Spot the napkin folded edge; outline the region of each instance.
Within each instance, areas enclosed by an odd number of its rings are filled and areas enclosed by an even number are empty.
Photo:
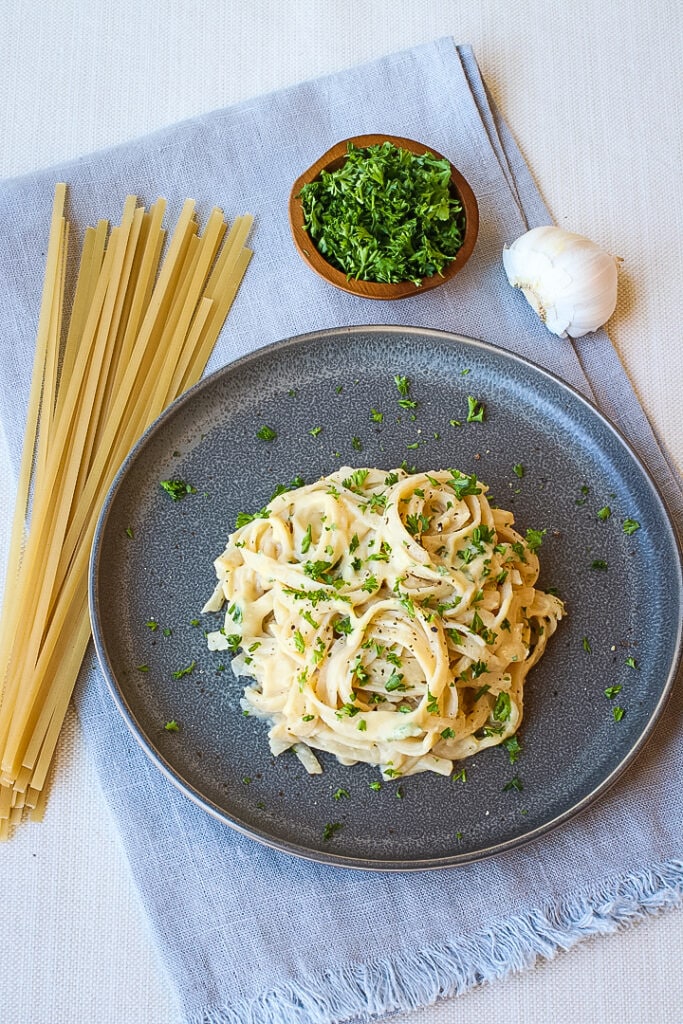
[[[459,995],[479,984],[494,981],[532,966],[539,957],[550,960],[561,950],[567,950],[583,939],[634,925],[664,910],[683,905],[683,860],[674,859],[634,873],[616,876],[573,897],[520,915],[512,915],[495,926],[455,943],[432,946],[372,963],[360,963],[321,978],[314,974],[270,991],[253,1000],[205,1010],[189,1018],[189,1024],[306,1024],[312,1021],[357,1024],[380,1015],[413,1010]]]

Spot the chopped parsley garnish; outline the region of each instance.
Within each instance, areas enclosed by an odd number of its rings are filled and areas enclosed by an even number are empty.
[[[315,649],[313,653],[313,661],[315,665],[318,665],[322,660],[326,652],[326,645],[324,640],[320,637],[316,641]]]
[[[515,776],[508,782],[503,786],[503,791],[510,791],[514,790],[520,792],[523,790],[523,784],[519,776]]]
[[[377,781],[373,781],[369,783],[369,788],[373,789],[372,790],[377,792],[381,790],[381,782]]]
[[[134,534],[133,530],[131,526],[128,526],[125,531],[126,535],[131,539],[134,539]]]
[[[179,727],[178,723],[174,720],[167,721],[164,726],[164,729],[169,732],[179,732]]]
[[[333,794],[333,799],[337,801],[344,798],[349,798],[350,796],[349,792],[344,788],[339,787]]]
[[[474,733],[475,737],[479,739],[497,735],[501,735],[504,730],[504,725],[485,725]]]
[[[423,513],[410,515],[406,516],[406,526],[411,535],[416,536],[417,534],[421,534],[429,530],[430,524],[430,518]]]
[[[542,544],[543,538],[547,531],[545,530],[526,529],[526,544],[530,551],[536,551]]]
[[[615,721],[616,722],[620,721],[623,717],[625,713],[625,709],[620,706],[613,706],[612,710],[612,714]]]
[[[241,608],[234,602],[227,607],[227,612],[231,617],[234,623],[239,623],[242,621],[243,615]]]
[[[451,168],[447,161],[428,152],[416,154],[386,141],[360,149],[349,142],[345,163],[332,172],[322,171],[318,178],[301,189],[305,228],[324,257],[351,278],[381,282],[413,281],[417,287],[423,278],[442,272],[462,245],[464,226],[462,206],[450,189]]]
[[[143,673],[148,673],[150,669],[149,670],[149,665],[145,664],[142,664],[137,666],[137,670]]]
[[[605,560],[594,560],[591,564],[591,569],[599,571],[607,571],[608,565]]]
[[[370,496],[369,507],[370,511],[379,514],[384,511],[387,505],[387,498],[385,494],[373,494]]]
[[[322,426],[319,426],[312,428],[309,430],[309,434],[314,437],[316,437],[322,432],[323,428]]]
[[[580,489],[582,497],[576,500],[576,505],[581,506],[585,505],[587,501],[587,497],[590,492],[590,488],[585,484],[583,484]]]
[[[383,419],[383,413],[374,408],[371,408],[370,413],[371,420],[378,423],[382,423]]]
[[[301,543],[301,550],[302,554],[306,554],[309,550],[312,542],[312,527],[310,523],[309,523]]]
[[[428,700],[427,705],[427,710],[430,714],[439,715],[440,713],[440,709],[438,699],[438,697],[430,692],[428,688],[427,693]]]
[[[362,447],[362,442],[360,438],[356,436],[352,437],[352,445],[353,449],[357,451],[361,451],[363,446]]]
[[[334,585],[337,581],[337,577],[333,576],[331,571],[333,564],[332,562],[323,560],[317,560],[304,562],[302,567],[305,574],[317,582],[323,583],[327,585]]]
[[[470,624],[470,628],[475,634],[479,634],[484,625],[483,621],[480,616],[478,612],[475,610]]]
[[[445,740],[450,739],[455,737],[455,731],[450,727],[443,729],[440,734],[441,738]]]
[[[270,510],[265,507],[258,511],[253,513],[241,512],[237,514],[235,525],[237,530],[258,518],[268,519],[270,515]]]
[[[193,660],[189,665],[184,668],[174,671],[172,675],[174,679],[178,679],[186,675],[191,674],[196,666],[196,661]]]
[[[511,699],[508,692],[503,691],[498,694],[493,711],[493,718],[497,721],[503,722],[509,720],[511,712]]]
[[[468,495],[475,495],[481,493],[481,488],[477,486],[477,478],[475,474],[468,475],[462,474],[456,470],[450,470],[452,478],[449,482],[459,500]]]
[[[376,576],[370,575],[361,586],[361,590],[368,593],[372,593],[378,589],[379,583]]]
[[[293,635],[293,639],[294,645],[296,649],[299,653],[303,653],[305,650],[305,642],[301,633],[297,628]]]
[[[343,824],[338,822],[326,823],[323,830],[323,841],[327,842],[339,831],[343,828]]]
[[[512,550],[517,557],[521,562],[526,563],[525,551],[524,546],[521,542],[515,542],[510,545]]]
[[[410,387],[410,381],[406,376],[398,375],[394,375],[394,382],[400,394],[404,398],[408,396]]]
[[[357,469],[348,477],[342,481],[342,485],[348,489],[355,491],[362,487],[369,473],[369,469]]]
[[[267,425],[264,424],[256,433],[257,438],[266,441],[272,441],[276,439],[277,435],[276,431]]]
[[[233,653],[236,653],[241,643],[242,638],[240,634],[231,634],[225,637],[228,645],[228,649]]]
[[[592,653],[590,642],[587,636],[582,637],[582,645],[584,650],[588,653]]]
[[[340,635],[349,635],[353,630],[353,625],[349,616],[341,617],[334,623],[334,632]]]
[[[485,405],[479,400],[470,395],[468,398],[468,405],[467,422],[483,422],[485,413]]]
[[[158,628],[158,624],[155,620],[151,620],[146,623],[146,624],[149,629],[153,632],[157,630]]]
[[[611,510],[609,506],[605,506],[598,510],[597,514],[597,518],[603,521],[607,520],[612,515]]]
[[[369,556],[368,561],[379,561],[388,562],[391,552],[391,548],[386,541],[382,541],[379,552],[377,552]]]
[[[388,692],[401,691],[405,691],[407,687],[403,680],[404,680],[403,674],[397,672],[393,672],[385,684],[385,688]]]
[[[358,659],[352,670],[352,674],[360,686],[364,686],[369,680],[369,676],[360,660],[361,656],[357,655]],[[387,700],[384,696],[374,693],[368,697],[368,703],[373,704],[383,703]]]
[[[640,523],[634,519],[628,518],[624,522],[622,527],[623,531],[626,535],[631,535],[639,529],[640,529]]]
[[[516,734],[509,737],[502,744],[508,752],[509,756],[510,764],[514,764],[522,752],[522,747]]]
[[[296,489],[305,485],[305,481],[300,475],[296,475],[292,480],[290,484],[277,484],[269,500],[270,501],[282,494],[292,490]]]
[[[193,494],[197,493],[196,489],[190,484],[179,478],[174,478],[160,481],[160,485],[166,493],[170,496],[173,501],[178,501],[183,499],[189,494]]]
[[[483,524],[481,524],[473,529],[471,538],[473,543],[479,552],[483,552],[483,544],[492,544],[495,539],[495,533],[494,529]]]
[[[619,684],[608,687],[604,689],[604,696],[611,700],[615,697],[621,692],[622,688],[623,687]]]
[[[520,463],[513,465],[513,471],[518,478],[523,478],[525,471],[524,466]]]
[[[450,780],[454,782],[459,781],[463,783],[463,784],[467,782],[467,773],[465,768],[461,768],[458,772],[454,772]]]
[[[629,667],[635,669],[638,667],[635,659],[631,656],[626,659],[625,664]]]

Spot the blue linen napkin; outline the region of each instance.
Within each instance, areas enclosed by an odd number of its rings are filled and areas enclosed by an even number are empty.
[[[683,495],[604,331],[572,344],[552,338],[503,274],[500,250],[529,227],[551,221],[507,127],[490,99],[471,50],[445,39],[202,117],[123,146],[0,185],[0,368],[1,422],[16,467],[19,460],[53,186],[58,179],[71,184],[71,218],[79,229],[103,216],[117,218],[126,193],[135,192],[147,202],[166,195],[171,224],[185,195],[192,193],[202,214],[217,202],[230,217],[249,209],[257,213],[253,261],[208,370],[280,338],[342,324],[399,323],[447,329],[509,348],[554,371],[596,403],[625,433],[657,479],[679,526],[683,523]],[[205,814],[176,791],[141,752],[115,709],[92,656],[87,657],[77,691],[77,704],[86,740],[121,830],[130,863],[185,1019],[194,1024],[325,1024],[415,1007],[526,965],[595,932],[607,931],[683,897],[682,827],[683,703],[679,686],[656,733],[636,764],[596,805],[533,845],[451,871],[368,875],[304,861],[258,845]],[[480,204],[481,230],[475,253],[455,284],[396,303],[369,303],[331,288],[310,272],[294,253],[287,222],[287,200],[292,181],[331,144],[350,135],[378,131],[421,139],[449,157],[471,182]]]

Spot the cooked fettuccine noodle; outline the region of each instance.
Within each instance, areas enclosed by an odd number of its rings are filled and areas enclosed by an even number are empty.
[[[346,467],[316,482],[279,493],[255,516],[241,516],[223,554],[214,561],[219,583],[203,611],[218,611],[228,602],[224,627],[208,635],[210,649],[240,651],[231,664],[236,674],[252,677],[241,703],[246,712],[270,721],[270,748],[275,755],[292,747],[312,773],[322,770],[311,748],[332,753],[346,766],[361,762],[378,766],[386,779],[428,770],[449,775],[454,762],[513,736],[522,721],[524,682],[565,610],[559,598],[535,588],[542,531],[528,530],[525,538],[514,530],[512,513],[490,506],[483,483],[454,469],[412,474]]]

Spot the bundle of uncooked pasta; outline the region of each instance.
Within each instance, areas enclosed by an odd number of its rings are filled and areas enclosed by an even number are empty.
[[[423,473],[344,468],[313,483],[280,493],[254,516],[244,515],[215,566],[219,583],[203,611],[219,611],[227,601],[224,626],[208,635],[210,649],[238,651],[231,666],[236,674],[252,677],[241,703],[246,712],[270,720],[269,743],[274,755],[292,747],[312,773],[323,770],[311,749],[333,753],[342,764],[366,763],[378,766],[386,779],[428,770],[449,775],[455,761],[510,738],[521,725],[525,676],[540,657],[565,608],[558,597],[535,588],[542,531],[529,529],[524,537],[513,529],[513,514],[488,504],[485,484],[454,469]]]

